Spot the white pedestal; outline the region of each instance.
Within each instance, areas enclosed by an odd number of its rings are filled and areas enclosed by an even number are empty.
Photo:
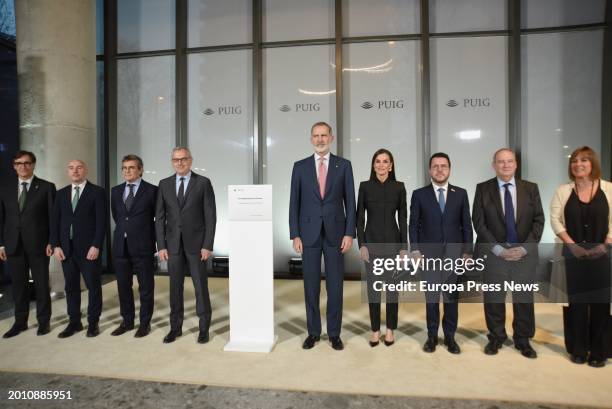
[[[229,295],[230,339],[224,348],[225,351],[258,352],[270,352],[278,339],[274,333],[273,259],[273,235],[271,214],[272,185],[248,185],[234,186],[228,186],[229,202]]]

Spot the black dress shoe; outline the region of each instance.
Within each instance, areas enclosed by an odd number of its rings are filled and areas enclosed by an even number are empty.
[[[460,354],[461,351],[459,346],[455,340],[454,337],[444,338],[444,345],[446,345],[448,352],[452,353],[453,354]]]
[[[329,338],[333,349],[338,350],[343,350],[344,348],[343,343],[340,337],[338,336],[333,336],[335,337],[330,336]]]
[[[98,336],[100,334],[99,327],[97,323],[93,324],[91,324],[89,325],[87,330],[86,337],[90,337],[89,338]]]
[[[433,353],[435,350],[438,343],[438,339],[437,337],[433,337],[429,336],[423,347],[423,351],[429,353]]]
[[[75,334],[75,333],[83,330],[83,325],[79,322],[77,323],[70,323],[63,331],[58,334],[58,338],[66,338],[70,337]]]
[[[134,329],[134,324],[125,324],[123,321],[115,330],[111,332],[111,336],[118,336],[123,334],[126,332]]]
[[[604,367],[606,364],[606,359],[602,359],[602,360],[595,359],[589,356],[588,360],[588,364],[590,367],[599,368]]]
[[[302,347],[304,349],[310,349],[314,347],[315,343],[319,341],[320,339],[320,337],[319,336],[309,335],[308,336],[304,341]]]
[[[38,336],[40,336],[48,334],[50,331],[50,327],[49,323],[38,324],[37,335]]]
[[[163,342],[164,343],[171,343],[175,341],[178,336],[179,338],[182,334],[182,330],[180,329],[178,330],[172,330],[164,337]]]
[[[396,340],[387,341],[385,338],[384,342],[385,346],[387,346],[388,347],[393,345],[395,341]]]
[[[533,359],[537,358],[537,354],[536,352],[531,346],[528,342],[525,343],[515,344],[515,348],[519,350],[523,356],[528,358]]]
[[[379,341],[371,341],[370,339],[369,344],[371,347],[375,347],[379,345]]]
[[[197,341],[197,342],[201,344],[205,344],[209,342],[209,336],[208,332],[204,332],[200,331]]]
[[[587,362],[587,358],[583,356],[574,355],[570,354],[569,358],[571,362],[575,363],[576,364],[583,364]]]
[[[496,340],[490,340],[487,344],[484,349],[484,353],[488,355],[496,355],[501,347],[503,346],[502,343],[501,343]]]
[[[24,325],[20,325],[14,324],[3,336],[3,338],[10,338],[16,336],[20,333],[26,330],[27,330],[27,325],[23,326]]]
[[[136,338],[141,338],[149,334],[151,329],[150,326],[150,324],[140,324],[140,325],[134,336]]]

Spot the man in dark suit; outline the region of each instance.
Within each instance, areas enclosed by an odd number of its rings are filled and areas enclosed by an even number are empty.
[[[170,276],[170,332],[164,337],[164,343],[172,343],[181,335],[184,313],[183,295],[185,270],[190,272],[196,295],[196,312],[199,319],[199,328],[198,343],[207,343],[209,339],[209,330],[211,319],[211,309],[206,262],[212,255],[216,224],[216,209],[214,191],[209,179],[191,171],[192,159],[190,151],[182,146],[172,150],[172,165],[177,173],[160,182],[157,195],[156,210],[156,230],[159,259],[168,261],[168,272]]]
[[[356,207],[354,193],[354,183],[351,163],[347,160],[331,154],[330,149],[333,139],[331,127],[326,122],[318,122],[311,127],[311,142],[314,147],[315,154],[295,163],[292,172],[289,216],[290,234],[295,252],[302,254],[304,285],[308,335],[303,344],[303,349],[310,349],[320,340],[321,322],[319,305],[321,272],[321,254],[324,257],[328,300],[327,307],[327,330],[332,347],[337,350],[343,350],[343,344],[340,337],[342,317],[344,262],[343,256],[351,247],[356,231]]]
[[[511,149],[503,148],[494,153],[492,166],[496,173],[496,177],[477,185],[472,217],[477,236],[477,252],[480,257],[488,257],[483,277],[486,284],[497,284],[501,286],[502,291],[488,291],[484,293],[484,305],[489,341],[484,350],[487,355],[495,355],[507,338],[505,327],[505,297],[504,282],[533,283],[538,260],[537,243],[541,240],[545,219],[537,184],[516,178],[515,173],[518,165],[515,154]],[[536,358],[537,354],[528,341],[535,334],[535,321],[532,292],[513,292],[513,338],[515,347],[527,358]]]
[[[429,162],[429,172],[432,183],[413,192],[410,207],[409,235],[413,257],[420,258],[424,252],[424,257],[457,258],[467,258],[471,255],[473,238],[468,196],[466,190],[448,183],[451,167],[450,159],[447,154],[439,152],[432,155]],[[460,349],[454,338],[458,321],[458,292],[443,292],[444,308],[443,324],[444,342],[449,352],[459,355]],[[426,353],[434,352],[438,343],[438,332],[440,320],[439,305],[440,291],[426,292],[426,313],[428,337],[423,349]],[[424,278],[430,284],[457,283],[457,275],[452,271],[426,271]]]
[[[137,338],[143,337],[149,334],[154,304],[154,255],[156,251],[155,244],[155,211],[157,187],[143,180],[143,163],[140,157],[131,154],[123,157],[122,162],[122,172],[125,182],[112,188],[111,195],[111,210],[115,225],[113,244],[113,256],[118,289],[122,322],[110,335],[115,336],[121,335],[134,328],[135,310],[132,286],[134,272],[138,280],[141,306],[139,315],[140,325],[135,334]]]
[[[50,223],[56,189],[54,184],[34,176],[36,157],[32,152],[18,151],[13,158],[13,165],[18,178],[17,185],[4,186],[0,192],[0,260],[6,261],[11,274],[13,295],[15,307],[15,321],[10,330],[3,335],[4,338],[10,338],[27,329],[29,309],[29,292],[28,285],[30,270],[35,287],[38,325],[37,335],[44,335],[50,332],[49,325],[51,313],[51,304],[49,286],[49,258],[53,252],[49,243]]]
[[[67,338],[82,330],[80,305],[81,301],[80,275],[82,274],[89,293],[87,315],[88,322],[87,337],[96,337],[99,333],[99,320],[102,308],[101,269],[100,253],[104,242],[107,211],[106,195],[103,188],[93,184],[86,179],[88,171],[85,162],[77,159],[68,162],[68,175],[71,183],[57,192],[54,207],[51,230],[51,244],[54,248],[54,256],[61,262],[65,280],[65,288],[69,325],[59,334],[59,338]]]

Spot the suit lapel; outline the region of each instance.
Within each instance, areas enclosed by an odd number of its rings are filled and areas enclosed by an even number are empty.
[[[316,168],[318,166],[313,155],[308,162],[310,166],[307,166],[308,169],[306,170],[309,178],[312,180],[313,186],[314,191],[316,196],[320,199],[321,199],[321,195],[320,194]]]
[[[497,180],[497,178],[493,178],[490,183],[489,193],[491,197],[490,198],[494,203],[499,215],[500,220],[505,220],[500,194],[499,187]]]
[[[516,206],[517,207],[516,212],[517,217],[516,218],[516,225],[518,226],[520,220],[526,209],[523,204],[527,202],[526,198],[527,194],[526,193],[524,184],[520,180],[515,178],[516,186],[517,203]]]
[[[437,199],[436,194],[434,190],[433,184],[429,183],[428,189],[429,193],[427,195],[429,198],[431,202],[431,206],[437,209],[438,214],[443,215],[443,214],[440,208],[439,203]]]
[[[330,154],[330,158],[329,162],[328,169],[325,186],[325,196],[327,198],[333,184],[334,179],[338,172],[338,160],[336,156]]]
[[[449,184],[446,198],[445,207],[445,214],[450,207],[450,206],[454,205],[456,200],[456,193],[455,188],[454,186]]]
[[[88,180],[84,187],[82,192],[80,193],[79,200],[78,199],[77,205],[73,213],[75,213],[76,214],[81,206],[83,199],[87,197],[91,190],[90,183]],[[72,184],[70,188],[69,199],[70,207],[72,207],[71,202],[72,204]]]
[[[184,209],[187,205],[187,201],[189,200],[189,196],[196,183],[196,177],[198,177],[198,175],[192,172],[187,185],[184,200],[183,207]]]

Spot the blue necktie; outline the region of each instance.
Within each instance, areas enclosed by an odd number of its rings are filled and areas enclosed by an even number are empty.
[[[439,188],[438,191],[439,192],[438,196],[439,206],[442,213],[444,213],[445,207],[444,189],[443,188]]]
[[[514,207],[511,194],[509,190],[510,182],[503,185],[505,189],[504,198],[505,219],[506,229],[506,242],[510,244],[518,243],[518,234],[516,229],[516,225],[514,213]]]

